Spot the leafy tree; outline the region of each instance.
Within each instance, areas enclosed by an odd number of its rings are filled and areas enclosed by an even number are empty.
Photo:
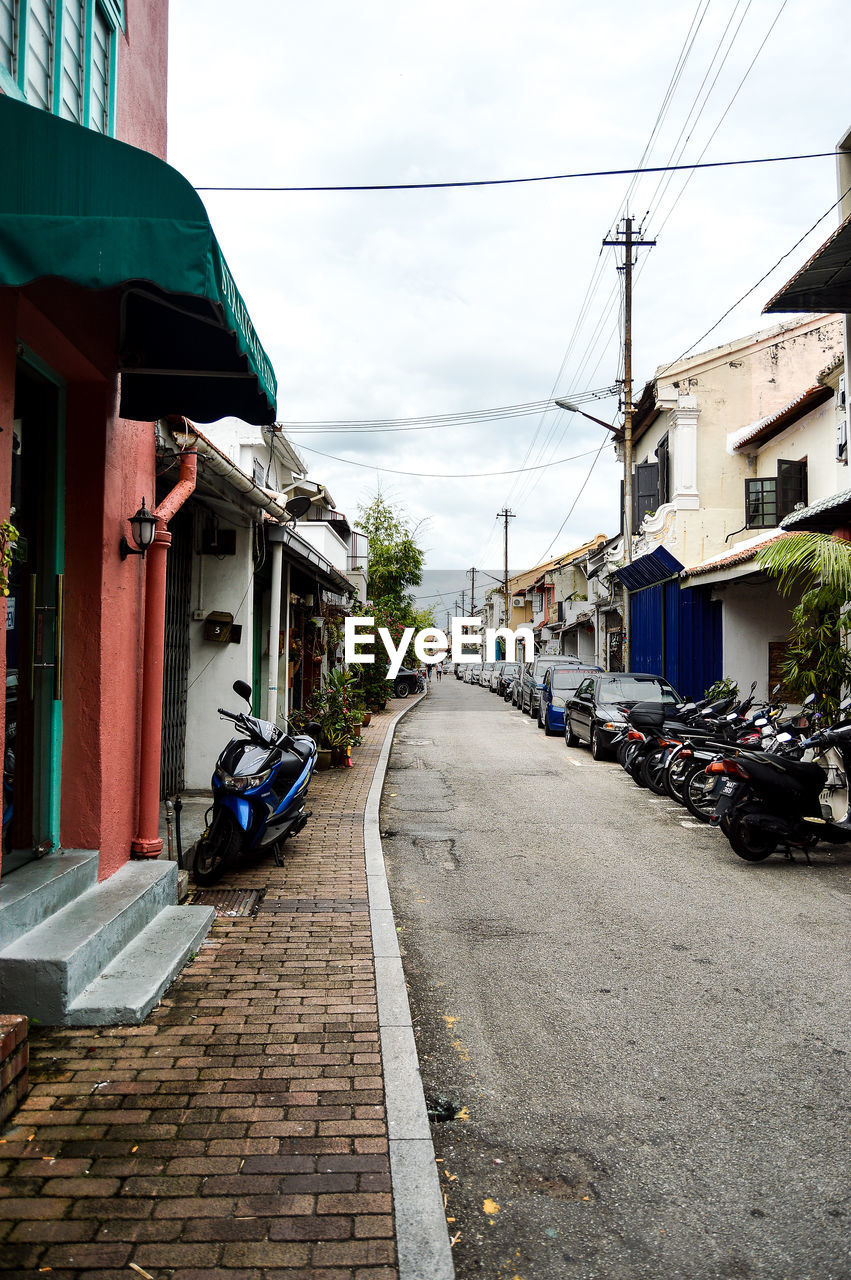
[[[846,607],[851,595],[851,543],[829,534],[802,532],[783,537],[763,548],[757,556],[757,563],[778,580],[781,593],[788,596],[796,589],[803,590],[800,601],[793,611],[788,650],[782,666],[784,680],[801,701],[811,692],[816,694],[819,710],[828,720],[836,717],[843,691],[851,682],[851,660],[846,641],[850,623]]]
[[[369,541],[368,576],[368,598],[375,601],[403,601],[409,588],[421,584],[425,554],[416,541],[416,530],[412,530],[405,516],[393,510],[379,489],[368,505],[359,507],[358,525],[367,534]]]
[[[362,613],[375,618],[375,628],[386,627],[396,645],[408,626],[416,631],[434,624],[433,610],[417,609],[409,589],[421,583],[425,554],[416,541],[416,529],[412,529],[403,514],[393,509],[379,490],[368,505],[359,507],[358,525],[369,537],[368,576],[368,606]],[[375,663],[360,666],[359,683],[364,696],[372,706],[387,697],[389,690],[386,678],[390,664],[383,646],[380,642],[374,646]],[[416,661],[412,644],[404,656],[403,665],[412,666]]]

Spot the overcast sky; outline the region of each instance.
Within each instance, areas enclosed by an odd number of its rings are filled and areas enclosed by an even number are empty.
[[[572,0],[414,2],[406,0],[170,0],[169,160],[196,185],[337,186],[507,178],[636,167],[654,137],[645,165],[830,152],[851,123],[846,60],[851,24],[849,0],[610,0],[605,6]],[[619,377],[617,252],[600,246],[628,207],[658,246],[641,252],[635,283],[634,372],[636,398],[653,369],[689,349],[836,201],[835,162],[823,159],[684,174],[599,178],[453,190],[299,193],[202,192],[213,226],[278,377],[278,416],[282,422],[410,418],[522,405],[607,387]],[[605,430],[558,411],[435,430],[291,434],[311,470],[350,517],[380,486],[419,523],[431,570],[501,565],[502,539],[495,512],[512,506],[510,564],[519,570],[618,526],[618,465],[608,445],[587,477]],[[836,227],[835,211],[697,350],[775,324],[761,306]],[[501,471],[575,457],[527,474],[461,479],[420,478],[375,470],[451,474]],[[586,405],[595,416],[615,420],[615,400]],[[368,465],[353,466],[308,452],[308,447]],[[551,546],[583,483],[573,514]]]

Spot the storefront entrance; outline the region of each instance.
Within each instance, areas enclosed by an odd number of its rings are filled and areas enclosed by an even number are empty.
[[[2,862],[0,874],[4,875],[59,848],[62,728],[62,651],[64,608],[64,398],[62,385],[34,360],[19,359],[16,374],[10,520],[19,534],[10,571],[6,637],[6,724],[4,749]]]

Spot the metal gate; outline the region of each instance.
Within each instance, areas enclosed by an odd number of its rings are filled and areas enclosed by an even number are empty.
[[[185,785],[184,773],[188,671],[189,667],[189,633],[194,522],[191,508],[186,508],[174,517],[169,525],[172,540],[167,559],[164,658],[161,775],[160,787],[161,799],[181,792]]]

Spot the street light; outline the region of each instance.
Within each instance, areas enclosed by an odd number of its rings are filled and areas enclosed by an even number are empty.
[[[622,429],[620,426],[614,425],[606,422],[588,413],[573,403],[565,399],[557,399],[553,402],[559,407],[568,411],[577,413],[615,433],[619,433]]]
[[[576,413],[621,436],[624,446],[623,511],[623,555],[625,564],[631,564],[632,560],[632,456],[631,409],[628,416],[629,430],[607,423],[588,413],[573,403],[565,399],[555,399],[555,404],[562,409]],[[623,660],[629,670],[631,640],[627,623],[628,613],[628,590],[622,583],[624,599],[624,627]]]
[[[632,457],[631,438],[624,438],[623,538],[624,546],[624,560],[627,565],[632,562]],[[588,413],[572,402],[565,399],[555,399],[554,403],[561,408],[580,415],[620,436],[623,429],[619,426],[608,423]]]

